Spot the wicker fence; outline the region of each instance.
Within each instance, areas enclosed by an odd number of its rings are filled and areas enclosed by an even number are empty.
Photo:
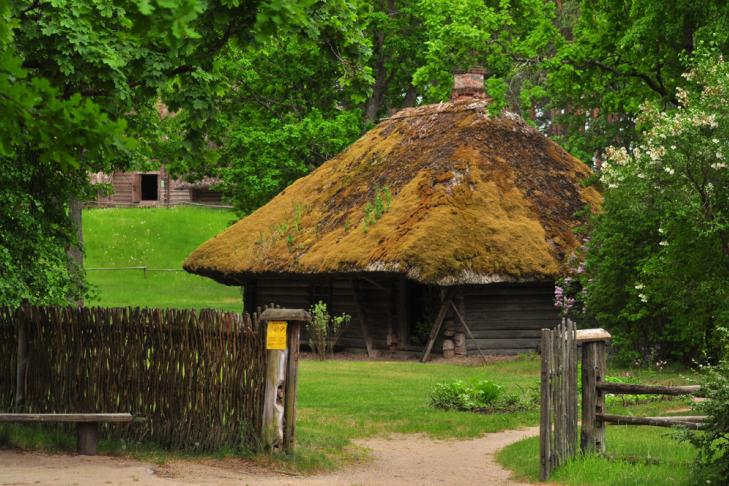
[[[113,425],[106,430],[107,434],[131,440],[146,440],[171,449],[213,450],[223,447],[257,448],[259,444],[266,363],[265,337],[256,320],[247,315],[206,310],[202,311],[125,308],[81,308],[27,307],[17,310],[0,307],[0,411],[45,412],[129,412],[143,420],[127,425]],[[23,343],[27,343],[27,366],[22,367]],[[20,376],[24,386],[18,387],[16,375]],[[18,352],[21,356],[20,373],[17,364]]]

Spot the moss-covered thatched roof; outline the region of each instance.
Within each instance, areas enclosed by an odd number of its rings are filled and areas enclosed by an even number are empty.
[[[232,284],[257,275],[276,273],[296,274],[380,272],[396,272],[420,282],[445,285],[515,281],[548,280],[560,274],[578,242],[571,230],[580,223],[577,215],[586,205],[599,206],[602,197],[595,189],[580,184],[591,172],[589,168],[515,115],[490,116],[484,101],[430,105],[403,110],[376,126],[343,152],[284,190],[267,204],[194,250],[183,265],[186,270]]]

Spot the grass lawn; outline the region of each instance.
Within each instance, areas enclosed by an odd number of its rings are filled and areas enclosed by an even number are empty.
[[[439,363],[328,360],[324,362],[309,359],[301,361],[297,417],[297,453],[294,459],[274,458],[274,467],[309,472],[336,468],[366,456],[366,452],[352,444],[353,439],[397,433],[421,433],[438,438],[463,438],[476,437],[482,434],[538,424],[538,410],[517,413],[487,414],[437,410],[429,407],[429,395],[434,384],[440,381],[459,379],[488,379],[509,389],[524,388],[538,384],[539,362],[533,355],[516,359],[497,362],[484,366],[464,366]],[[74,446],[73,436],[60,434],[51,428],[24,428],[18,425],[0,426],[0,443],[34,449],[64,450]],[[671,457],[673,461],[684,464],[690,451],[660,437],[664,430],[633,433],[636,448],[630,449],[638,457]],[[504,463],[521,475],[530,478],[538,463],[538,443],[531,439],[508,448],[502,455]],[[174,455],[146,445],[128,445],[126,450],[118,443],[102,441],[100,450],[110,453],[128,453],[149,460],[161,462]],[[654,415],[683,405],[679,401],[667,401],[613,408],[615,412]],[[634,372],[636,378],[645,383],[679,384],[686,381],[676,372]],[[639,478],[654,466],[620,466]],[[609,427],[608,449],[617,451],[620,443],[614,436],[619,427]],[[669,449],[668,456],[660,456],[659,445]],[[574,464],[575,470],[586,469],[588,464]],[[266,463],[271,459],[259,455],[256,460]],[[219,455],[231,455],[232,451],[221,451]],[[561,481],[563,476],[554,476]]]
[[[152,269],[181,269],[182,262],[197,246],[221,231],[237,218],[231,211],[193,207],[174,207],[170,208],[126,208],[86,209],[83,215],[85,252],[85,264],[86,268],[144,266]],[[240,311],[242,306],[240,288],[221,285],[209,279],[182,272],[162,272],[148,271],[146,275],[140,270],[103,271],[87,270],[87,278],[93,289],[86,305],[115,306],[133,306],[191,308],[211,308]]]
[[[553,472],[550,478],[550,482],[569,485],[583,485],[620,486],[653,484],[662,486],[691,484],[691,470],[690,465],[695,456],[695,450],[690,444],[677,441],[674,437],[676,433],[670,429],[654,427],[635,427],[608,425],[606,431],[606,456],[592,455],[580,456]],[[497,455],[497,460],[509,469],[515,472],[516,477],[534,482],[539,480],[539,437],[532,437],[508,446]]]

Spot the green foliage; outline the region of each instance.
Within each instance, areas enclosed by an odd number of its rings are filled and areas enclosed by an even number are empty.
[[[488,380],[468,381],[458,380],[437,383],[433,388],[430,395],[430,405],[438,409],[447,410],[490,412],[509,412],[535,410],[539,402],[539,393],[538,386],[530,386],[526,388],[521,388],[519,393],[505,391],[503,387]]]
[[[313,352],[318,356],[320,360],[325,360],[328,354],[334,353],[334,348],[341,334],[346,329],[352,317],[344,313],[338,316],[331,316],[328,311],[327,306],[324,302],[319,301],[310,308],[311,318],[311,322],[306,325],[309,336],[309,344]]]
[[[642,103],[649,101],[664,109],[677,107],[676,88],[684,84],[681,75],[686,69],[685,59],[703,44],[713,43],[724,53],[729,47],[729,4],[719,0],[644,0],[637,2],[566,0],[558,10],[555,22],[562,35],[554,45],[556,49],[542,64],[547,109],[543,114],[545,124],[556,122],[563,126],[564,132],[558,139],[568,150],[583,160],[589,161],[596,155],[600,158],[605,147],[611,145],[631,146],[637,139],[635,116],[640,114]]]
[[[681,104],[677,110],[666,112],[648,104],[638,120],[644,129],[639,141],[630,152],[623,148],[610,148],[601,175],[601,182],[606,188],[603,211],[593,219],[587,257],[587,272],[580,277],[587,291],[586,302],[588,311],[597,324],[610,330],[614,336],[614,343],[625,362],[654,363],[659,360],[691,360],[715,356],[717,352],[716,327],[729,325],[729,170],[725,159],[729,154],[729,117],[728,64],[710,51],[696,54],[694,68],[685,74],[686,87],[675,92]]]
[[[208,79],[214,57],[230,42],[248,46],[252,37],[269,37],[272,33],[311,27],[311,22],[305,14],[307,3],[282,0],[231,2],[210,2],[199,0],[89,2],[85,0],[48,1],[41,0],[0,1],[0,177],[0,196],[4,199],[0,215],[0,304],[17,304],[23,301],[46,304],[69,302],[81,294],[76,269],[65,252],[75,243],[75,231],[68,212],[69,202],[94,196],[87,173],[122,169],[134,163],[143,166],[160,155],[179,158],[204,152],[205,136],[200,129],[212,112],[200,92],[190,87]],[[156,106],[161,96],[174,111],[184,110],[187,115],[174,122],[164,122]]]
[[[375,224],[389,208],[392,200],[391,192],[388,186],[384,186],[383,188],[376,188],[373,201],[367,204],[364,209],[363,230],[367,234],[369,227]]]
[[[694,411],[698,414],[707,416],[704,431],[687,432],[684,437],[697,448],[696,474],[704,484],[719,484],[729,478],[729,331],[725,328],[721,328],[722,342],[724,346],[722,359],[715,365],[704,367],[704,374],[702,382],[702,390],[707,400],[695,404]]]

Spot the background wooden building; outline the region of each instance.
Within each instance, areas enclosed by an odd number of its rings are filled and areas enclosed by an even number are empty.
[[[434,324],[444,320],[442,333],[462,344],[464,333],[461,316],[476,338],[467,340],[468,349],[479,347],[492,354],[508,354],[535,349],[540,328],[555,326],[559,317],[553,303],[553,281],[567,269],[569,258],[580,244],[572,231],[585,207],[599,205],[602,199],[596,190],[582,185],[592,170],[514,114],[490,115],[483,87],[483,73],[473,72],[457,76],[452,102],[406,109],[381,122],[341,154],[291,185],[269,203],[199,247],[186,261],[183,268],[229,285],[244,285],[246,309],[271,302],[287,307],[307,307],[320,299],[328,304],[331,313],[349,313],[353,320],[339,343],[346,348],[421,351]]]
[[[94,174],[91,181],[111,186],[112,192],[107,195],[100,191],[96,202],[100,205],[173,205],[185,203],[194,203],[216,205],[222,204],[222,194],[210,188],[220,181],[212,178],[207,178],[194,183],[172,178],[166,171],[163,165],[158,171],[138,172],[115,172],[111,174]]]

